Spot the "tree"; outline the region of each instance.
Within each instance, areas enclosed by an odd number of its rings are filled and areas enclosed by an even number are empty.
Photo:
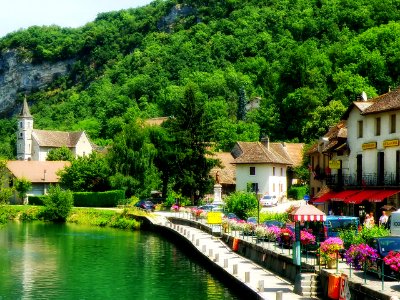
[[[241,87],[239,93],[238,103],[237,116],[237,120],[245,120],[246,116],[246,102],[247,104],[246,94],[244,88],[245,87]]]
[[[66,167],[57,174],[60,176],[59,184],[65,188],[77,192],[96,192],[105,191],[110,188],[109,180],[110,172],[106,159],[95,152],[93,152],[88,156],[79,157],[71,162],[71,165]]]
[[[255,195],[255,193],[249,192],[238,191],[231,194],[225,199],[225,201],[228,211],[235,213],[238,217],[243,219],[247,219],[254,210],[255,209],[257,209],[257,199]]]
[[[175,109],[176,113],[165,125],[173,138],[172,142],[175,148],[176,155],[173,166],[174,178],[174,190],[191,199],[194,199],[210,191],[213,182],[209,176],[210,169],[216,164],[216,160],[206,159],[207,147],[209,146],[210,134],[208,125],[204,120],[204,100],[194,84],[190,83],[186,87],[183,98]]]
[[[43,199],[44,205],[44,210],[43,214],[45,219],[48,220],[58,222],[65,222],[73,206],[73,193],[68,190],[62,190],[60,186],[58,185],[50,187],[48,195]]]
[[[9,187],[8,186],[8,181],[7,160],[3,159],[0,158],[0,205],[3,204],[7,204],[12,196],[14,189]]]
[[[74,158],[74,156],[70,149],[65,146],[63,146],[63,147],[50,150],[48,153],[46,160],[49,161],[72,161]]]
[[[19,198],[22,200],[24,204],[28,204],[28,199],[27,201],[26,193],[32,188],[32,184],[28,179],[21,177],[23,178],[15,178],[14,181],[14,187],[15,189],[18,193]]]
[[[148,128],[143,125],[141,120],[139,119],[131,122],[124,127],[122,132],[115,137],[114,142],[107,155],[108,162],[114,175],[110,178],[113,188],[125,189],[127,197],[135,196],[140,197],[145,197],[150,195],[151,190],[159,188],[160,183],[160,179],[158,171],[154,163],[154,159],[156,154],[156,150],[149,137]]]

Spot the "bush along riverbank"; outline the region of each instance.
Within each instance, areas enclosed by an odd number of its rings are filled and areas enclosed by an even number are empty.
[[[67,223],[72,223],[84,225],[107,227],[116,228],[126,230],[136,230],[140,229],[140,222],[135,219],[135,216],[139,216],[143,214],[142,212],[134,210],[135,209],[129,210],[117,211],[113,210],[86,208],[72,208],[66,220]],[[26,205],[22,206],[18,205],[2,205],[0,208],[0,224],[5,224],[9,221],[46,221],[45,207],[41,206],[36,206]]]

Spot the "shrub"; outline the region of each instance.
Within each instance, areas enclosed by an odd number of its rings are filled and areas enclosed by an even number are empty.
[[[299,199],[303,199],[304,197],[308,192],[308,187],[306,186],[291,186],[289,190],[288,191],[288,197],[291,198],[299,200]]]
[[[68,190],[66,191],[62,190],[59,186],[55,186],[50,188],[48,196],[44,198],[44,203],[45,207],[43,213],[43,217],[47,220],[61,222],[65,222],[73,206],[73,196],[72,192]]]
[[[28,202],[30,205],[34,205],[43,206],[44,204],[44,198],[47,196],[43,195],[41,196],[28,196]]]
[[[258,204],[256,196],[252,193],[239,191],[240,192],[235,192],[231,194],[225,199],[226,203],[226,207],[227,207],[229,212],[232,212],[236,214],[239,218],[246,219],[250,216],[251,216],[251,211],[255,209],[257,209]]]

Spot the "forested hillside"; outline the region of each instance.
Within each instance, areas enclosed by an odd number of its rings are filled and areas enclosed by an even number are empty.
[[[27,96],[37,129],[85,130],[98,145],[108,145],[131,119],[174,115],[189,84],[194,84],[198,96],[204,103],[204,122],[208,123],[209,138],[219,149],[228,150],[236,140],[256,140],[262,135],[268,135],[272,141],[310,141],[324,133],[328,127],[337,121],[346,107],[364,90],[370,98],[399,85],[400,51],[400,0],[228,0],[222,1],[202,0],[158,0],[145,7],[101,14],[92,22],[79,29],[67,29],[56,27],[34,27],[8,35],[0,40],[0,50],[19,49],[21,58],[30,59],[37,65],[45,61],[75,60],[69,76],[59,78],[44,90],[30,91]],[[15,120],[8,116],[0,120],[0,155],[14,157]],[[243,102],[261,97],[261,107],[243,114]],[[21,91],[17,98],[22,99],[26,91]]]

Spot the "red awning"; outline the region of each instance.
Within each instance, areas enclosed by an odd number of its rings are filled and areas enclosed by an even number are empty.
[[[348,197],[344,200],[345,203],[354,204],[359,204],[365,200],[367,200],[376,193],[380,191],[378,190],[360,190],[362,191],[358,191],[357,193],[352,195]]]
[[[329,201],[333,196],[337,194],[336,192],[328,192],[319,197],[312,200],[314,201],[311,202],[315,203],[319,203]]]
[[[370,196],[368,199],[370,202],[380,202],[384,200],[384,199],[389,197],[400,192],[400,190],[381,190],[376,193]]]
[[[343,201],[347,198],[359,192],[358,190],[345,190],[340,192],[339,192],[333,197],[332,198],[333,201]]]
[[[290,219],[295,222],[312,221],[321,221],[321,222],[326,220],[326,214],[314,206],[312,205],[303,205],[299,207],[289,215]]]

